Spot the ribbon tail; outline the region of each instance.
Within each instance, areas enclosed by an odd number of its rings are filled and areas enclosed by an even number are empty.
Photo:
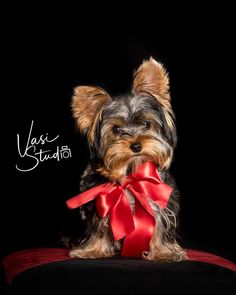
[[[74,209],[81,206],[86,203],[90,202],[90,201],[94,200],[101,191],[103,189],[106,187],[108,187],[106,183],[105,185],[103,185],[97,186],[86,191],[82,193],[81,193],[74,197],[66,201],[67,207],[71,209]]]
[[[110,221],[112,230],[114,237],[115,240],[118,240],[122,238],[126,235],[134,231],[135,227],[132,213],[127,198],[123,195],[113,208],[112,208],[110,216]]]
[[[129,234],[125,237],[122,249],[122,251],[121,255],[124,256],[142,256],[142,253],[149,250],[149,245],[155,226],[155,222],[154,218],[147,213],[139,204],[140,203],[136,202],[135,207],[135,212],[133,218],[134,218],[135,230]]]

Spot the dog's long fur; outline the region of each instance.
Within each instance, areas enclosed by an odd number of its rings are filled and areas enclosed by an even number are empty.
[[[173,113],[169,91],[169,80],[167,72],[162,65],[152,58],[143,62],[134,75],[133,85],[131,93],[120,97],[111,98],[108,93],[99,87],[85,86],[79,86],[75,88],[72,100],[72,108],[73,116],[81,133],[87,136],[90,150],[91,159],[81,179],[80,187],[81,193],[97,185],[111,181],[123,182],[126,175],[135,171],[138,166],[148,160],[155,163],[163,181],[174,188],[166,208],[162,209],[153,202],[151,206],[155,214],[156,227],[150,242],[149,250],[143,253],[143,258],[150,260],[178,261],[186,259],[186,253],[176,241],[177,220],[179,209],[179,194],[174,181],[170,174],[169,169],[177,139]],[[81,218],[87,223],[85,234],[70,251],[70,256],[82,258],[110,257],[120,253],[123,241],[114,241],[109,222],[109,217],[101,218],[97,215],[94,201],[80,207]],[[134,198],[129,192],[128,199],[133,211],[136,204]]]

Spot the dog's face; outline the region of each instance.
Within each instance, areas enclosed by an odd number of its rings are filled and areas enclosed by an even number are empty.
[[[102,174],[112,179],[121,179],[130,172],[134,172],[137,166],[148,160],[152,161],[161,169],[167,169],[170,164],[176,142],[176,135],[174,122],[174,118],[170,102],[169,87],[168,77],[165,70],[161,64],[157,63],[154,59],[150,58],[141,65],[135,74],[133,84],[132,92],[130,95],[118,97],[112,99],[103,89],[96,87],[80,86],[76,88],[72,102],[72,107],[73,115],[81,132],[87,134],[90,146],[92,158],[97,164],[97,170]]]

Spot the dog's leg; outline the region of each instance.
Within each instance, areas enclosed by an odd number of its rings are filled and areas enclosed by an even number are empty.
[[[121,247],[120,242],[116,241],[118,242],[113,241],[112,235],[110,231],[110,229],[107,225],[107,219],[106,218],[102,219],[101,219],[98,225],[97,231],[94,232],[87,241],[76,247],[71,250],[70,249],[69,255],[70,257],[81,258],[93,258],[110,257],[114,256]]]
[[[180,261],[188,259],[186,253],[177,242],[174,237],[171,236],[171,231],[168,227],[164,226],[160,214],[157,214],[156,219],[156,227],[155,227],[153,235],[151,239],[148,252],[144,252],[143,255],[144,259],[148,260],[169,261]],[[168,224],[169,227],[175,227],[174,226],[174,224]]]
[[[153,235],[152,239],[151,239],[149,251],[143,253],[143,258],[147,260],[162,261],[178,261],[187,260],[187,256],[186,253],[176,241],[173,243],[167,243],[163,244],[160,238],[157,237],[157,235]]]

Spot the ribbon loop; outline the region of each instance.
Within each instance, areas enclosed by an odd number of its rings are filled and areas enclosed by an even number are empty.
[[[115,205],[123,195],[124,192],[123,191],[122,187],[118,186],[115,186],[111,188],[110,191],[105,191],[105,190],[98,193],[96,204],[97,211],[99,215],[99,216],[104,217],[108,215],[110,211]]]

